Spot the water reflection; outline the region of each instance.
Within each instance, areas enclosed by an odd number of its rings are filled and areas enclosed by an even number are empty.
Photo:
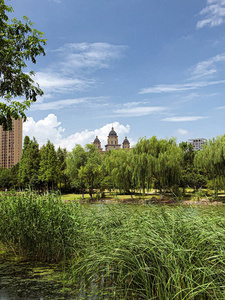
[[[17,296],[17,295],[9,293],[9,292],[4,289],[1,289],[0,292],[0,300],[22,300],[22,298]]]

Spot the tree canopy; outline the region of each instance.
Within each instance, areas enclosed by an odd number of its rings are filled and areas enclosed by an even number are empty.
[[[33,28],[33,25],[27,17],[24,17],[22,21],[15,19],[10,20],[7,14],[13,11],[12,7],[5,4],[5,0],[0,0],[0,96],[2,100],[0,103],[0,125],[2,125],[4,129],[11,129],[11,118],[17,119],[21,117],[26,120],[25,110],[30,107],[31,103],[36,101],[38,96],[43,94],[43,93],[38,84],[36,84],[32,78],[34,71],[27,72],[27,61],[31,61],[34,65],[36,62],[36,57],[40,55],[45,55],[43,46],[47,43],[43,37],[43,33]],[[18,97],[20,99],[14,99]]]

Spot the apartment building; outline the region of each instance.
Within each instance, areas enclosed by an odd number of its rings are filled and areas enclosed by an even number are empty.
[[[188,143],[191,143],[193,147],[194,151],[201,150],[203,146],[206,141],[206,139],[202,138],[198,138],[196,139],[188,139]]]
[[[3,130],[2,126],[0,126],[0,167],[6,168],[8,169],[15,165],[20,161],[22,153],[22,129],[23,123],[22,119],[20,119],[16,120],[12,119],[12,130],[6,130],[8,131]]]

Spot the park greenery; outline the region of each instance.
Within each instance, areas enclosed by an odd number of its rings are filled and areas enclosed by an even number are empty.
[[[11,124],[12,117],[17,120],[20,116],[24,120],[26,120],[25,110],[30,107],[31,103],[36,101],[38,96],[42,96],[43,92],[38,85],[34,81],[32,77],[35,73],[33,71],[27,72],[28,60],[35,65],[37,56],[41,55],[45,55],[44,48],[43,48],[47,41],[43,38],[43,33],[33,28],[33,25],[27,17],[24,17],[23,21],[15,19],[10,20],[8,14],[12,12],[13,10],[11,6],[6,5],[4,0],[0,0],[0,96],[3,100],[0,104],[0,124],[5,129],[11,128],[12,122]],[[22,96],[23,100],[19,101]]]
[[[112,150],[102,153],[92,144],[88,144],[84,147],[76,144],[71,152],[61,148],[55,149],[54,145],[48,140],[46,144],[40,147],[36,139],[26,136],[24,140],[21,161],[11,169],[0,169],[0,190],[12,189],[22,191],[29,189],[42,193],[48,191],[59,190],[64,194],[69,193],[80,194],[82,199],[88,194],[90,200],[105,199],[106,193],[126,195],[132,200],[135,195],[148,195],[150,191],[155,190],[161,197],[168,195],[177,200],[182,198],[190,188],[194,193],[202,193],[202,197],[207,197],[213,200],[217,198],[219,190],[224,190],[225,164],[225,136],[218,137],[208,141],[200,151],[194,151],[192,145],[184,141],[177,146],[176,139],[158,139],[154,136],[150,139],[140,138],[135,146],[129,150]]]

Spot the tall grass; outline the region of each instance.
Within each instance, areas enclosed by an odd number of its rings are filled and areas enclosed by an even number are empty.
[[[70,257],[75,250],[79,242],[80,210],[78,204],[69,204],[62,201],[60,196],[55,194],[48,194],[44,196],[39,196],[34,193],[28,192],[26,193],[21,193],[15,196],[9,194],[0,196],[0,241],[17,255],[24,256],[29,256],[42,261],[59,261],[64,257]]]
[[[102,206],[87,213],[86,224],[83,231],[86,236],[86,247],[82,259],[74,263],[73,272],[75,278],[87,283],[100,282],[101,289],[105,289],[110,293],[115,295],[115,299],[225,299],[225,216],[220,210],[204,213],[192,208],[171,208],[153,207],[142,212],[128,209],[120,206],[111,208]]]
[[[29,256],[36,260],[51,261],[69,260],[72,266],[68,275],[75,283],[77,287],[86,286],[81,291],[82,295],[89,291],[97,295],[93,299],[176,299],[225,299],[225,211],[221,208],[207,209],[203,210],[190,207],[168,207],[152,206],[148,207],[116,205],[104,205],[80,206],[75,203],[64,203],[58,195],[50,194],[41,197],[29,192],[24,194],[0,196],[0,242],[12,250],[16,255]]]

